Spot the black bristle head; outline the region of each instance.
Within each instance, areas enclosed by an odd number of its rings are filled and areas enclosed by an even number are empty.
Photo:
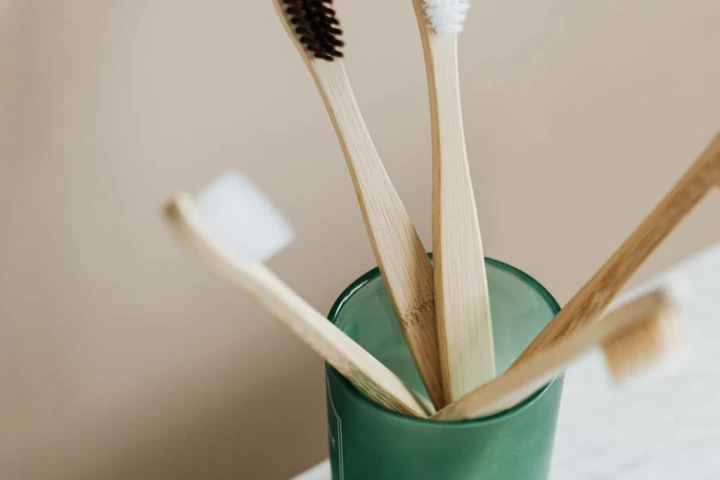
[[[345,44],[339,37],[342,33],[339,22],[335,16],[335,12],[332,6],[332,0],[282,0],[290,23],[299,41],[311,56],[328,61],[343,57],[343,53],[338,49]]]

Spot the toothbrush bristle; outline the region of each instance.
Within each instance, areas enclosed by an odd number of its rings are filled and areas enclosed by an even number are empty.
[[[262,263],[292,243],[295,236],[292,228],[282,214],[263,193],[260,189],[247,178],[236,172],[229,172],[222,175],[194,196],[195,207],[204,224],[217,241],[222,243],[223,247],[245,263]]]
[[[467,13],[470,6],[469,0],[424,0],[425,15],[437,34],[444,35],[457,35],[462,32]]]
[[[328,61],[332,61],[336,58],[344,57],[340,49],[344,44],[339,38],[342,34],[335,12],[332,6],[333,0],[282,0],[286,14],[293,30],[299,41],[311,56]]]
[[[673,372],[684,363],[685,355],[685,337],[681,319],[678,312],[670,309],[654,313],[650,319],[616,337],[611,339],[603,346],[606,361],[613,383],[622,384],[640,377],[654,377]]]

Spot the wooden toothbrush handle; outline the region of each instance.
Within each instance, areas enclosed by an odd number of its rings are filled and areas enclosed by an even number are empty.
[[[670,310],[672,303],[670,296],[660,288],[640,296],[605,316],[601,322],[595,322],[575,331],[561,342],[555,343],[536,355],[532,360],[526,361],[466,395],[458,401],[446,407],[430,418],[440,420],[457,420],[489,415],[511,408],[523,401],[566,369],[573,361],[611,339],[618,338],[626,332],[632,331],[635,326],[654,320],[660,312]],[[652,329],[646,333],[652,335]]]
[[[427,413],[419,401],[403,382],[391,371],[311,306],[268,269],[263,265],[253,265],[245,270],[245,283],[250,294],[291,329],[302,340],[360,390],[380,404],[397,412],[416,417],[426,417]]]
[[[439,365],[433,284],[433,269],[420,239],[401,201],[390,180],[376,151],[357,105],[341,61],[337,60],[332,62],[312,61],[312,69],[343,150],[355,189],[369,238],[396,313],[431,401],[439,409],[442,405],[442,389]]]
[[[516,360],[511,369],[525,362],[539,352],[562,340],[575,330],[598,318],[616,295],[645,260],[690,211],[700,202],[712,187],[720,185],[720,134],[719,132],[695,162],[660,203],[598,271],[571,299],[567,304],[530,344]]]
[[[457,51],[457,35],[436,35],[426,18],[424,0],[412,0],[424,53],[431,118],[433,157],[433,194],[432,211],[435,295],[441,368],[445,403],[449,403],[495,376],[495,358],[485,264],[475,199],[467,160],[461,108]]]
[[[495,360],[492,325],[484,256],[479,223],[465,145],[458,74],[457,49],[457,37],[453,35],[431,35],[428,40],[428,82],[430,94],[433,147],[433,223],[434,277],[440,361],[446,403],[451,403],[495,376]]]
[[[286,325],[313,350],[365,394],[387,408],[407,415],[424,418],[427,414],[425,408],[406,385],[397,376],[311,306],[262,264],[250,265],[240,262],[206,231],[194,208],[191,197],[184,193],[167,205],[165,217],[178,239],[215,272],[244,290]]]

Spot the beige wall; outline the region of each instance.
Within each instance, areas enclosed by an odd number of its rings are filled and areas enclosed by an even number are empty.
[[[157,216],[160,203],[177,188],[197,188],[225,169],[240,168],[262,186],[286,212],[299,232],[298,242],[271,262],[280,275],[324,312],[345,284],[374,264],[341,154],[311,80],[283,32],[268,1],[110,0],[0,0],[0,479],[140,479],[284,479],[326,455],[322,362],[247,298],[207,272],[174,243]],[[526,269],[565,301],[662,195],[720,126],[720,4],[715,0],[654,0],[594,2],[528,0],[521,2],[476,2],[461,46],[464,110],[469,150],[487,253]],[[428,247],[430,198],[428,120],[422,59],[410,1],[338,1],[349,44],[347,66],[376,144]],[[718,195],[702,205],[666,242],[637,278],[642,278],[720,237]]]

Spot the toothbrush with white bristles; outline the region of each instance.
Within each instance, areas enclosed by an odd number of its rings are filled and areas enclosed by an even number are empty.
[[[214,271],[244,290],[285,324],[322,358],[369,397],[385,407],[407,415],[424,418],[428,413],[416,396],[397,376],[306,302],[262,263],[294,241],[293,230],[282,215],[254,184],[238,173],[226,173],[193,197],[187,193],[180,193],[168,202],[165,209],[165,217],[179,239]]]
[[[432,266],[420,239],[403,205],[386,172],[363,120],[342,62],[342,34],[331,0],[272,0],[282,23],[313,77],[330,116],[347,163],[373,251],[402,329],[429,397],[436,408],[442,407],[443,399],[436,326]]]
[[[463,128],[458,72],[457,37],[462,31],[469,4],[468,0],[413,0],[423,46],[430,102],[433,160],[433,236],[435,297],[440,361],[445,403],[450,403],[495,377],[495,359],[485,263],[475,200],[468,163]]]

